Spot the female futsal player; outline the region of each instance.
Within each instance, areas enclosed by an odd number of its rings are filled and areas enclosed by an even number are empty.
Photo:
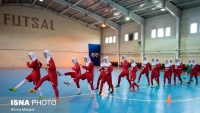
[[[170,82],[168,82],[171,86],[171,81],[172,75],[174,72],[175,65],[173,63],[172,58],[170,61]]]
[[[158,68],[158,74],[160,78],[160,70],[161,64],[160,66],[160,61],[157,57],[156,62],[157,67],[158,66],[157,70]]]
[[[135,92],[135,85],[139,90],[139,85],[135,83],[136,76],[137,70],[137,65],[135,59],[136,58],[132,58],[131,60],[131,64],[130,73],[131,77],[129,78],[131,78],[130,81],[131,79],[132,92]]]
[[[192,67],[193,65],[191,60],[189,60],[189,64],[187,64],[187,72],[186,70],[185,75],[183,79],[186,79],[186,75],[190,74],[192,70]]]
[[[35,85],[39,82],[40,78],[40,69],[42,65],[42,64],[37,58],[34,52],[30,52],[29,54],[29,58],[33,61],[30,63],[28,62],[26,63],[28,68],[32,68],[33,69],[31,73],[31,74],[28,75],[23,81],[13,88],[11,88],[8,90],[15,92],[17,91],[17,89],[24,85],[26,82],[33,82],[34,86]],[[40,94],[39,99],[43,99],[44,98],[41,87],[39,87],[39,90]]]
[[[195,59],[193,59],[193,60],[192,64],[193,62],[192,67],[192,71],[190,75],[190,79],[189,82],[186,83],[190,84],[190,80],[191,82],[193,75],[195,77],[196,81],[196,86],[198,83],[198,64],[197,64]]]
[[[94,72],[94,67],[93,63],[90,58],[89,56],[85,55],[84,57],[85,65],[82,66],[82,69],[83,67],[86,71],[86,72],[76,77],[74,80],[79,87],[80,89],[79,81],[80,79],[85,80],[86,78],[89,84],[90,84],[91,92],[90,96],[89,97],[93,98],[95,96],[94,85],[93,87]],[[69,86],[70,84],[70,82],[65,82],[67,83],[65,84]]]
[[[67,72],[63,74],[63,75],[67,76],[71,76],[71,78],[74,78],[68,82],[70,83],[75,82],[75,78],[79,76],[80,74],[81,76],[81,73],[80,66],[78,62],[78,58],[74,57],[72,59],[72,64],[73,62],[74,66],[75,67],[69,68],[73,70],[73,72]],[[80,85],[76,82],[76,84],[78,91],[76,94],[76,95],[80,95],[81,93],[80,89]],[[62,74],[61,73],[57,71],[58,76],[61,76]],[[67,81],[66,83],[65,81],[64,84],[68,85]]]
[[[143,63],[142,70],[139,76],[137,84],[138,82],[139,84],[142,74],[145,74],[148,82],[148,87],[150,85],[149,76],[149,69],[150,65],[148,61],[148,57],[146,56],[145,55]]]
[[[170,64],[168,60],[166,60],[164,72],[164,85],[163,85],[165,88],[166,78],[168,79],[168,83],[171,83],[170,78],[171,70],[170,72],[171,68],[170,70]]]
[[[130,89],[131,87],[131,83],[129,77],[129,73],[128,69],[129,67],[128,63],[126,59],[126,55],[123,55],[122,58],[123,62],[122,65],[122,68],[123,66],[122,71],[118,77],[118,83],[116,87],[114,88],[116,88],[120,87],[121,77],[126,77],[126,78],[129,83],[130,88],[129,86]]]
[[[114,93],[114,88],[112,82],[112,73],[113,69],[112,65],[109,61],[109,57],[107,55],[105,58],[104,56],[105,63],[101,68],[102,75],[102,79],[100,88],[99,95],[101,95],[104,83],[107,82],[108,86],[113,90],[110,92],[111,94]]]
[[[180,74],[181,65],[181,61],[180,63],[178,59],[176,59],[175,62],[174,75],[174,85],[176,85],[176,77],[178,77],[180,82],[180,86],[182,84],[182,80],[180,76],[181,72]]]
[[[105,59],[103,57],[102,62],[100,66],[100,71],[99,69],[100,73],[100,74],[97,81],[97,85],[95,89],[96,90],[100,89],[99,88],[99,84],[102,79],[103,75],[103,74],[102,70],[103,72],[102,68],[105,64]]]
[[[36,90],[41,86],[43,82],[47,80],[51,82],[53,88],[56,96],[56,102],[59,102],[59,92],[57,88],[58,84],[57,74],[56,72],[56,68],[53,58],[52,58],[49,50],[44,50],[44,57],[45,57],[47,61],[47,65],[45,66],[45,70],[46,70],[48,74],[42,78],[40,80],[34,88],[35,89],[31,89],[27,91],[30,93],[36,93]]]
[[[154,58],[152,58],[151,69],[152,70],[151,77],[151,88],[154,88],[153,79],[155,79],[159,87],[159,80],[158,69],[158,65],[156,63],[156,59]]]

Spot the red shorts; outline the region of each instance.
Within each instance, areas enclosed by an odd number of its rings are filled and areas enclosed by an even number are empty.
[[[34,86],[35,85],[39,82],[40,78],[40,75],[37,75],[29,74],[25,79],[29,81],[29,82],[33,82]]]

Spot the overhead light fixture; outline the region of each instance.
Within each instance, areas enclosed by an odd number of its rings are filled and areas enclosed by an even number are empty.
[[[164,8],[159,9],[162,11],[163,11],[167,10]]]
[[[38,1],[43,2],[43,0],[40,0]]]
[[[128,17],[126,17],[127,22],[129,20],[131,19]]]
[[[106,27],[106,25],[104,24],[100,25],[103,27]]]
[[[115,12],[114,15],[116,16],[120,15],[120,12]]]

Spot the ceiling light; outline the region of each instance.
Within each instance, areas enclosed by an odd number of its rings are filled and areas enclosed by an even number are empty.
[[[120,12],[117,12],[113,14],[116,16],[120,15]]]
[[[163,8],[159,10],[164,11],[167,9]]]
[[[38,1],[43,2],[43,0],[40,0]]]
[[[131,19],[128,17],[126,17],[127,22],[129,20]]]
[[[106,25],[104,24],[100,25],[103,27],[106,27]]]

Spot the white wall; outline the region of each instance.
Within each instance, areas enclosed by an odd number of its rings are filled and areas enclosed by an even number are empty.
[[[30,60],[28,58],[28,53],[32,50],[36,53],[39,59],[45,64],[45,60],[43,56],[43,50],[48,49],[52,52],[57,67],[67,67],[72,66],[71,59],[74,56],[78,57],[81,63],[83,63],[83,55],[88,54],[88,43],[95,44],[100,44],[100,31],[90,29],[75,22],[64,18],[52,13],[42,10],[35,9],[22,7],[18,6],[5,6],[0,8],[0,49],[20,49],[19,51],[17,50],[0,50],[0,60],[1,58],[0,68],[19,67],[26,67],[25,63]],[[28,23],[28,27],[25,27],[23,19],[21,26],[12,26],[12,20],[8,20],[8,24],[4,25],[4,13],[9,14],[18,15],[32,17],[39,18],[38,24],[41,25],[44,18],[47,21],[53,20],[53,23],[55,30],[51,30],[43,28],[44,29],[38,28],[32,28],[31,26],[32,24],[30,20]],[[22,51],[20,50],[25,49],[29,51]],[[60,52],[64,50],[66,52]],[[38,51],[34,51],[35,50],[40,50]]]
[[[150,18],[147,18],[145,24],[145,48],[144,46],[145,55],[149,57],[149,61],[152,57],[160,58],[161,62],[163,62],[164,63],[166,59],[171,59],[175,60],[176,40],[176,18],[174,17],[169,13],[170,14],[166,14]],[[183,10],[181,13],[181,23],[180,50],[181,48],[180,56],[183,60],[183,63],[187,63],[189,58],[190,59],[194,59],[195,58],[200,64],[200,50],[191,50],[194,49],[199,49],[200,47],[200,16],[200,7],[195,7],[197,8],[186,9],[188,10]],[[139,38],[140,36],[140,27],[137,23],[133,22],[121,26],[120,34],[120,53],[135,53],[139,55],[129,55],[128,59],[130,59],[130,57],[136,57],[137,61],[141,62],[141,57],[139,52],[140,48],[137,43],[137,41],[124,42],[124,34],[132,32],[139,31]],[[158,38],[152,39],[151,36],[151,30],[153,29],[164,28],[169,27],[171,28],[171,36],[167,37]],[[190,25],[193,21],[198,23],[198,33],[194,34],[190,34],[189,29],[190,29]],[[109,30],[105,29],[104,31],[103,29],[103,37],[105,33],[108,34],[113,30]],[[112,52],[110,48],[102,48],[102,51]],[[108,44],[102,43],[102,47],[111,46]],[[116,61],[117,61],[117,56],[116,58],[111,58]],[[116,48],[116,44],[115,46],[114,44],[112,48]]]

